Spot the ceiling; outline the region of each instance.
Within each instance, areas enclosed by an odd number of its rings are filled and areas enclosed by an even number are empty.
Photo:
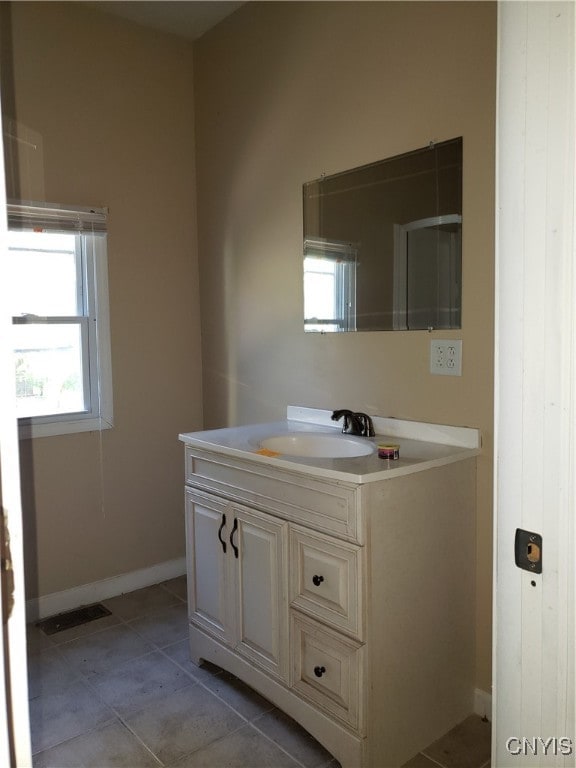
[[[194,41],[245,3],[222,0],[179,0],[175,1],[169,0],[100,0],[96,2],[88,2],[92,7],[159,30],[177,35]]]

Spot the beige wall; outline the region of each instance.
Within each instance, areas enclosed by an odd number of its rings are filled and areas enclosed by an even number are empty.
[[[183,462],[178,432],[200,428],[202,415],[195,219],[195,179],[193,135],[193,78],[191,45],[73,3],[13,3],[11,34],[3,27],[4,90],[6,118],[15,119],[20,132],[30,131],[43,155],[27,153],[23,144],[19,177],[9,174],[9,193],[64,204],[110,206],[108,250],[115,426],[108,431],[22,441],[22,469],[25,506],[27,596],[51,593],[183,556],[185,551],[182,502]]]
[[[495,3],[375,2],[266,3],[250,2],[201,39],[195,47],[195,92],[205,420],[209,427],[281,418],[288,403],[330,408],[347,407],[381,415],[480,427],[483,435],[483,453],[478,462],[477,685],[490,690],[493,357],[494,167],[496,12]],[[303,182],[424,146],[432,139],[444,140],[461,135],[464,140],[463,229],[463,327],[461,333],[381,332],[358,334],[304,335],[301,254]],[[449,336],[463,339],[463,376],[457,379],[429,375],[430,338]]]

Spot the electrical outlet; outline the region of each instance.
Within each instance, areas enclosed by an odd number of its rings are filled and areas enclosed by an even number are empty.
[[[430,373],[438,375],[462,376],[462,340],[431,340],[430,351]]]

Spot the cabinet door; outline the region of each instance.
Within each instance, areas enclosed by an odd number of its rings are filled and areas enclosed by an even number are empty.
[[[234,506],[234,514],[236,531],[231,540],[238,547],[236,595],[237,651],[271,673],[283,679],[287,679],[288,669],[287,646],[288,634],[287,580],[287,523],[262,513]]]
[[[189,620],[228,643],[231,633],[228,617],[227,594],[229,578],[227,574],[227,555],[225,551],[230,545],[226,543],[231,529],[232,517],[227,506],[219,501],[195,494],[186,489],[186,533],[187,539]]]

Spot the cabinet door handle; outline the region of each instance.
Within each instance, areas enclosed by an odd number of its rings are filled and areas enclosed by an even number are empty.
[[[324,577],[320,575],[314,575],[312,579],[314,585],[316,586],[320,586],[320,584],[324,581]]]
[[[315,666],[314,669],[314,673],[316,677],[321,678],[326,671],[326,668],[323,666]]]
[[[235,517],[232,530],[230,536],[230,543],[233,549],[235,558],[238,558],[238,548],[234,543],[233,539],[234,535],[238,528],[238,521]]]
[[[222,513],[222,518],[220,526],[218,530],[218,538],[222,546],[223,552],[225,555],[226,551],[226,543],[223,539],[221,535],[223,529],[226,524],[226,515]]]

